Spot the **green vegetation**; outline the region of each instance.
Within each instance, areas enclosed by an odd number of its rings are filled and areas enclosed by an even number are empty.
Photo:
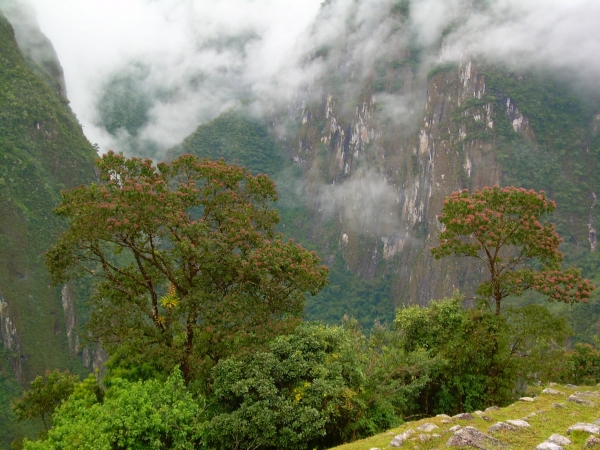
[[[478,287],[477,294],[494,301],[496,315],[500,314],[502,300],[509,296],[520,296],[525,291],[533,289],[553,300],[571,303],[582,301],[586,303],[594,286],[587,280],[582,278],[578,269],[572,268],[563,271],[559,266],[564,257],[557,247],[561,241],[552,223],[541,224],[542,217],[549,214],[555,209],[555,203],[546,199],[545,193],[513,187],[492,187],[469,193],[466,189],[455,193],[444,201],[443,212],[438,218],[445,228],[440,234],[440,244],[430,250],[436,259],[452,255],[466,256],[480,259],[489,272],[489,279]],[[542,267],[537,270],[530,267],[532,263],[539,263]]]
[[[566,340],[570,332],[565,320],[548,313],[545,308],[535,305],[520,309],[508,310],[504,317],[475,309],[462,309],[460,296],[456,293],[453,298],[432,302],[428,308],[414,306],[398,310],[394,324],[397,331],[400,348],[407,352],[423,349],[434,359],[435,364],[419,397],[411,406],[413,415],[452,414],[480,409],[493,404],[508,404],[514,397],[517,390],[516,382],[545,381],[552,379],[554,366],[560,366]]]
[[[154,166],[150,160],[130,159],[110,152],[97,161],[101,182],[64,192],[62,201],[56,212],[67,220],[69,227],[47,254],[47,263],[55,282],[64,283],[87,272],[100,280],[91,299],[93,308],[88,329],[107,351],[122,358],[121,365],[134,366],[152,361],[157,373],[169,373],[179,365],[186,382],[204,386],[209,380],[208,369],[223,358],[260,344],[274,335],[294,326],[303,309],[305,294],[315,294],[326,284],[327,268],[319,265],[319,258],[291,240],[287,242],[273,231],[279,215],[269,207],[276,198],[275,184],[265,175],[252,176],[246,169],[188,155]]]
[[[68,372],[61,372],[57,369],[51,372],[47,372],[44,376],[37,376],[31,383],[30,387],[20,399],[15,402],[13,408],[19,420],[31,419],[40,417],[43,422],[46,432],[48,431],[48,424],[47,420],[61,403],[68,399],[73,392],[75,382],[77,377]]]
[[[554,218],[557,224],[557,229],[567,242],[581,245],[588,236],[584,229],[592,204],[591,193],[600,191],[600,167],[598,163],[600,148],[600,136],[592,132],[595,115],[600,108],[600,101],[595,94],[582,96],[556,75],[533,72],[517,75],[492,66],[486,69],[485,73],[489,89],[497,95],[498,111],[505,111],[508,97],[529,120],[533,135],[531,142],[515,132],[507,119],[501,118],[495,121],[498,133],[498,158],[502,165],[505,184],[521,186],[530,189],[546,191],[549,197],[557,202],[558,208]]]
[[[18,430],[30,429],[30,425],[14,425],[15,417],[8,408],[8,398],[18,392],[17,382],[25,383],[49,367],[70,368],[76,372],[81,371],[81,363],[71,358],[67,343],[59,289],[51,287],[51,280],[41,256],[56,240],[64,224],[51,212],[60,199],[60,190],[89,182],[94,176],[93,164],[94,150],[84,136],[66,100],[36,75],[44,69],[31,67],[32,61],[24,59],[16,44],[12,28],[0,13],[0,122],[0,255],[0,298],[4,302],[3,311],[16,326],[20,348],[4,349],[1,355],[4,361],[10,361],[10,369],[2,363],[0,383],[0,446],[5,447]],[[16,367],[23,367],[22,379],[16,380],[12,374]],[[39,420],[33,428],[43,427]]]
[[[551,385],[552,389],[558,390],[560,395],[540,394],[545,386],[536,387],[530,394],[536,396],[533,402],[520,401],[498,410],[485,412],[487,419],[476,416],[470,421],[452,420],[448,423],[444,423],[444,417],[433,417],[405,423],[398,427],[373,437],[337,447],[334,450],[362,450],[372,448],[388,449],[393,436],[404,432],[410,429],[415,430],[420,426],[426,423],[432,423],[440,428],[433,432],[442,436],[437,438],[422,443],[418,439],[406,441],[402,448],[427,450],[443,447],[451,435],[449,429],[455,425],[472,426],[486,433],[488,428],[495,422],[525,418],[532,427],[515,431],[502,431],[491,434],[507,444],[509,449],[524,450],[533,449],[553,434],[557,433],[566,436],[566,429],[577,422],[591,423],[598,418],[597,408],[566,401],[567,396],[574,394],[574,390],[560,385]],[[563,447],[567,450],[581,449],[590,434],[574,432],[567,437],[572,440],[572,444]],[[577,387],[578,391],[589,393],[597,392],[597,388]],[[554,407],[554,403],[561,403],[564,407]]]
[[[96,395],[97,385],[93,376],[78,385],[73,395],[60,408],[54,416],[55,425],[50,431],[46,440],[34,442],[26,441],[24,449],[109,450],[116,448],[135,449],[159,449],[170,448],[183,450],[199,448],[201,426],[203,417],[202,408],[187,390],[180,372],[176,370],[165,382],[154,380],[132,382],[121,379],[114,381],[105,398],[100,401]]]
[[[229,163],[246,167],[252,174],[268,174],[274,177],[282,168],[282,160],[280,151],[264,123],[251,117],[249,112],[241,110],[234,110],[223,114],[206,124],[201,125],[178,146],[170,150],[167,156],[167,160],[183,154],[191,154],[199,157],[217,160],[223,158]]]

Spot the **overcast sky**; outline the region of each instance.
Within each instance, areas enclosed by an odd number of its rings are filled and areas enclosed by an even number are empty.
[[[68,95],[89,139],[105,149],[116,143],[98,128],[95,104],[107,78],[123,70],[133,61],[149,67],[148,84],[180,90],[174,101],[157,103],[151,112],[151,122],[144,133],[165,147],[179,142],[199,124],[211,119],[247,95],[263,100],[289,101],[303,83],[316,79],[331,67],[324,64],[305,65],[306,54],[324,45],[344,47],[367,71],[375,57],[398,52],[388,40],[393,25],[387,13],[395,0],[333,0],[323,9],[320,0],[26,0],[34,7],[41,29],[53,43],[65,72]],[[600,72],[600,0],[496,0],[483,12],[471,12],[458,21],[453,33],[447,37],[444,53],[435,53],[435,60],[458,60],[466,55],[477,54],[501,60],[516,67],[537,65],[550,68],[573,69],[578,77],[596,90]],[[436,49],[443,30],[463,13],[470,0],[413,0],[409,34],[423,45]],[[239,50],[218,50],[213,42],[226,37],[246,39]]]

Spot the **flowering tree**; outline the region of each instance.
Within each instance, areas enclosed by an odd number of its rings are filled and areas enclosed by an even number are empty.
[[[436,259],[450,255],[468,256],[480,259],[488,270],[490,278],[479,286],[477,293],[495,302],[496,314],[500,314],[502,299],[510,295],[521,295],[525,290],[534,289],[550,299],[569,303],[587,301],[594,287],[589,280],[582,278],[577,268],[562,270],[560,264],[564,257],[558,247],[561,241],[552,223],[541,222],[541,218],[554,210],[556,203],[546,198],[545,193],[513,187],[500,188],[495,186],[470,193],[466,190],[456,192],[445,200],[442,213],[438,218],[445,228],[440,234],[440,244],[430,250]],[[541,262],[541,269],[535,270],[525,263],[532,261]]]
[[[246,346],[262,342],[294,325],[302,312],[306,292],[314,294],[325,285],[328,271],[316,255],[274,233],[274,227],[280,217],[270,206],[277,198],[274,183],[265,175],[252,176],[246,169],[217,161],[199,160],[189,154],[155,167],[150,160],[130,158],[110,152],[97,161],[102,182],[66,191],[56,212],[67,219],[69,227],[47,255],[47,263],[55,281],[63,282],[87,272],[98,278],[97,293],[92,299],[91,333],[112,354],[124,358],[131,367],[152,366],[164,372],[171,372],[176,365],[180,366],[186,383],[197,378],[221,358],[232,354]]]

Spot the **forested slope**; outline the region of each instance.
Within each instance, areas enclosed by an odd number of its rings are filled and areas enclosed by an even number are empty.
[[[85,137],[65,98],[55,88],[35,74],[45,71],[41,68],[32,69],[33,60],[26,61],[17,45],[12,27],[4,16],[0,14],[0,128],[0,269],[0,313],[3,348],[0,366],[0,435],[5,446],[10,441],[11,433],[8,429],[11,423],[7,411],[9,400],[18,390],[16,382],[24,383],[45,370],[56,367],[75,369],[82,366],[75,357],[77,350],[67,337],[72,337],[74,323],[67,318],[73,315],[73,304],[61,297],[61,288],[52,286],[44,261],[44,253],[54,242],[63,225],[52,212],[60,197],[60,190],[90,182],[94,177],[93,162],[95,151]]]

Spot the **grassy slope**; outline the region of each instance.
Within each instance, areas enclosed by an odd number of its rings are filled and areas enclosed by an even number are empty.
[[[476,416],[473,421],[454,420],[447,424],[442,423],[442,418],[437,417],[408,422],[399,427],[373,437],[337,447],[338,450],[367,450],[371,448],[387,449],[394,436],[410,429],[416,430],[415,440],[405,442],[401,448],[425,450],[444,447],[452,434],[448,429],[456,425],[472,426],[487,434],[488,427],[498,422],[502,421],[526,418],[531,427],[527,429],[490,433],[490,435],[506,443],[510,449],[533,449],[555,433],[560,434],[571,439],[572,445],[564,446],[565,450],[574,449],[580,449],[589,435],[585,433],[574,432],[569,437],[566,432],[569,426],[579,422],[592,423],[600,418],[600,408],[580,405],[567,401],[567,397],[576,391],[563,386],[553,386],[553,389],[561,391],[561,395],[538,394],[533,402],[525,402],[519,401],[511,405],[496,411],[492,411],[485,414],[493,421],[487,421]],[[424,443],[420,442],[416,438],[420,432],[416,428],[425,423],[432,423],[441,427],[430,434],[439,434],[442,438],[436,438]],[[584,392],[595,391],[597,396],[591,399],[600,406],[600,392],[597,387],[578,387],[577,391]],[[552,406],[555,402],[564,404],[565,408],[556,408]],[[536,389],[541,392],[542,388]],[[532,413],[536,414],[528,417]]]

